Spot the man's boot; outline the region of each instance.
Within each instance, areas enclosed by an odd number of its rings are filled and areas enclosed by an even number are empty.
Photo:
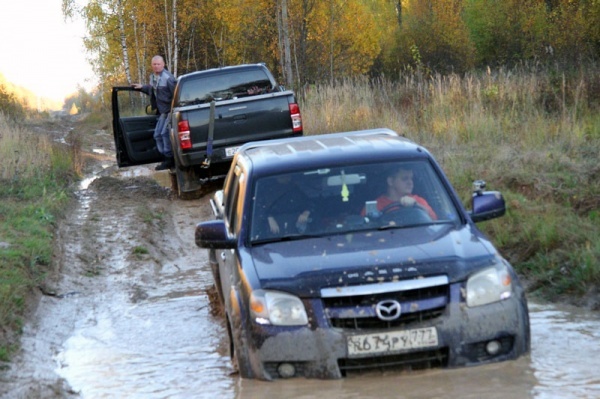
[[[174,159],[173,157],[165,157],[165,160],[161,163],[155,167],[155,169],[156,171],[165,170],[169,169],[175,166]]]

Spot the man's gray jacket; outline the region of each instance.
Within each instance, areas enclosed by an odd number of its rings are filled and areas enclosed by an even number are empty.
[[[163,69],[159,77],[153,74],[150,75],[150,84],[143,85],[141,91],[151,96],[151,103],[152,107],[158,110],[159,114],[164,114],[170,112],[176,81],[174,77],[167,69]]]

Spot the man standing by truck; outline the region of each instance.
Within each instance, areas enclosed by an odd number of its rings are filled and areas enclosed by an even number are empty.
[[[153,108],[158,110],[159,116],[154,133],[154,137],[158,150],[165,158],[163,162],[156,166],[155,170],[163,170],[168,169],[174,166],[174,159],[170,139],[168,122],[176,81],[174,77],[165,67],[163,56],[157,55],[152,58],[151,65],[153,72],[150,76],[149,83],[145,85],[139,84],[134,84],[131,86],[151,96],[151,104]]]

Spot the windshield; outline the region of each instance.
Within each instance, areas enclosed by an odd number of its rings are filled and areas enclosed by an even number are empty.
[[[251,223],[250,241],[256,243],[362,231],[409,227],[459,222],[458,213],[439,177],[429,162],[425,161],[368,164],[310,170],[260,178],[254,186],[254,199]]]

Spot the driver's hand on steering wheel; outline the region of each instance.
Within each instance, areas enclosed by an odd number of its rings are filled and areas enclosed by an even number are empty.
[[[405,207],[411,207],[415,206],[416,202],[417,201],[413,198],[409,196],[402,196],[400,200],[400,204]]]
[[[304,212],[300,214],[297,220],[298,223],[307,223],[310,215],[310,211],[304,211]]]

